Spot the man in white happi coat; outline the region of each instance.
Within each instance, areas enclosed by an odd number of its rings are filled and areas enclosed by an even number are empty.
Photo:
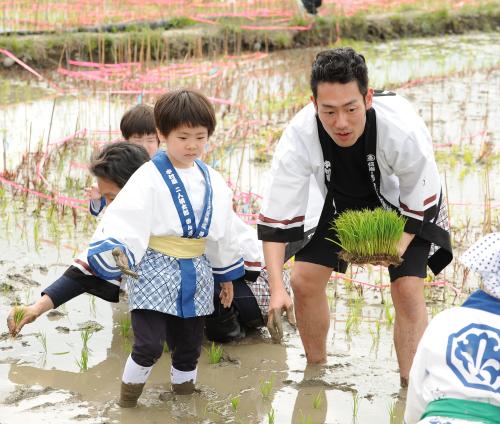
[[[258,223],[258,234],[263,243],[265,259],[270,276],[271,299],[270,310],[290,309],[292,300],[283,287],[282,272],[285,244],[303,239],[305,215],[311,180],[319,189],[324,200],[316,231],[304,248],[296,254],[292,278],[297,324],[309,364],[326,362],[326,339],[329,326],[329,312],[325,289],[332,271],[345,272],[348,265],[337,257],[339,248],[326,238],[337,240],[331,223],[342,211],[381,207],[398,211],[407,221],[398,248],[404,262],[398,267],[389,266],[392,299],[396,310],[394,337],[402,384],[406,385],[411,364],[418,342],[428,322],[423,291],[427,265],[436,275],[453,259],[446,217],[441,214],[443,201],[440,179],[434,157],[430,135],[423,121],[404,98],[389,92],[376,92],[368,86],[368,74],[364,57],[350,48],[336,48],[319,53],[314,61],[311,75],[312,103],[304,107],[292,120],[283,133],[273,158],[270,180]]]

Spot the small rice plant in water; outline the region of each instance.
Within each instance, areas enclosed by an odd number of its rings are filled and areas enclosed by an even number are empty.
[[[275,411],[272,407],[271,409],[268,413],[268,423],[270,424],[274,424],[275,422]]]
[[[26,312],[24,307],[20,307],[16,305],[15,307],[14,314],[14,322],[16,326],[17,327],[23,319],[25,316]]]
[[[393,306],[386,301],[384,305],[384,309],[387,326],[392,326],[394,322],[394,314],[395,313],[391,312],[391,306]]]
[[[264,399],[268,399],[272,391],[274,383],[274,376],[271,376],[271,378],[260,383],[260,388],[261,394]]]
[[[231,399],[231,406],[234,412],[236,412],[238,408],[240,401],[240,396],[236,396],[232,398]]]
[[[304,414],[302,410],[300,410],[301,417],[300,420],[300,424],[313,424],[313,421],[311,417],[309,416],[304,416]]]
[[[313,407],[314,409],[318,409],[321,407],[322,403],[322,393],[320,392],[318,392],[316,396],[313,399]]]
[[[344,212],[332,222],[332,228],[337,234],[339,241],[328,239],[342,248],[339,256],[347,262],[357,264],[378,263],[382,262],[397,265],[401,263],[397,248],[397,245],[402,236],[406,220],[394,211],[387,211],[381,208],[373,210],[364,209],[360,211],[354,210],[349,210]]]
[[[353,421],[356,422],[359,409],[360,400],[361,400],[358,393],[356,392],[352,392],[353,402],[353,406],[352,410],[353,414]]]
[[[223,349],[221,345],[216,345],[213,341],[212,343],[208,349],[206,349],[208,355],[209,363],[212,364],[216,364],[220,362],[222,358],[223,354]]]
[[[88,350],[88,342],[92,336],[93,333],[91,329],[89,328],[83,328],[80,333],[83,344],[82,350]]]
[[[80,368],[80,372],[86,371],[88,368],[88,349],[83,348],[81,351],[81,353],[80,360],[77,359],[76,362],[79,368]]]
[[[397,406],[397,401],[394,401],[387,406],[387,410],[389,415],[389,424],[397,424],[397,415],[396,410],[397,412],[396,404]]]
[[[36,333],[36,337],[42,346],[43,347],[45,355],[47,352],[47,340],[46,333],[41,332],[37,332],[39,333]]]
[[[121,319],[119,323],[119,327],[120,333],[122,337],[127,338],[130,336],[131,324],[131,320],[128,316],[126,317]]]

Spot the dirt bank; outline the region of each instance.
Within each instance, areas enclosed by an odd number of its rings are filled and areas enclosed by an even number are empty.
[[[445,9],[431,12],[412,12],[377,15],[357,14],[349,17],[341,16],[306,18],[298,16],[288,23],[288,27],[297,28],[311,27],[306,30],[242,29],[243,22],[237,19],[221,18],[214,25],[196,24],[188,19],[180,18],[162,23],[154,22],[150,24],[102,27],[99,33],[95,28],[80,29],[72,32],[25,35],[15,34],[0,37],[0,46],[12,52],[30,65],[45,68],[53,68],[65,63],[70,59],[95,61],[105,63],[167,61],[171,59],[184,59],[204,57],[214,57],[221,54],[236,54],[246,51],[272,51],[284,49],[332,44],[341,37],[358,40],[379,41],[397,38],[459,34],[472,31],[498,31],[500,27],[500,7],[498,3],[491,2],[480,7],[464,7],[458,10]],[[272,23],[261,20],[256,26],[271,28]],[[11,66],[14,62],[4,59],[4,65]]]

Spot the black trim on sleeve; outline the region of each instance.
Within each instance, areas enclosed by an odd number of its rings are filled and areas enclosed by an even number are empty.
[[[304,236],[304,225],[287,229],[275,228],[260,224],[258,224],[257,227],[258,239],[263,241],[278,242],[286,243],[289,242],[299,241],[303,240]]]

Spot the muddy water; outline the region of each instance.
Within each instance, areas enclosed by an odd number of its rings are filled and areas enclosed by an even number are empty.
[[[224,346],[225,357],[221,364],[211,366],[204,350],[199,365],[199,392],[191,397],[172,397],[168,390],[170,359],[165,353],[155,366],[137,410],[122,410],[115,405],[123,366],[130,350],[131,338],[121,335],[120,324],[127,316],[125,300],[114,306],[86,294],[59,308],[58,313],[44,316],[25,328],[17,339],[8,338],[4,323],[12,302],[28,303],[37,297],[41,289],[55,280],[71,262],[74,248],[84,245],[87,234],[62,235],[59,248],[43,242],[37,254],[34,250],[30,208],[26,217],[28,230],[20,231],[22,222],[10,223],[7,233],[4,211],[0,228],[4,236],[0,242],[0,327],[0,366],[0,423],[37,423],[100,422],[133,423],[142,420],[149,422],[195,423],[223,422],[267,423],[273,410],[275,423],[351,423],[355,414],[359,422],[390,422],[390,410],[394,410],[399,423],[404,405],[403,396],[399,396],[399,379],[392,339],[391,310],[385,312],[379,292],[366,288],[362,296],[339,279],[328,287],[331,311],[331,325],[328,340],[328,363],[322,367],[307,367],[298,334],[289,327],[283,345],[270,344],[265,331],[252,334],[242,342]],[[490,178],[490,200],[497,208],[494,222],[498,225],[498,166],[488,170],[477,162],[484,129],[497,144],[499,116],[494,100],[500,95],[500,71],[452,77],[400,91],[411,98],[433,132],[437,152],[443,152],[440,165],[447,188],[457,241],[464,235],[473,240],[482,221],[485,197],[484,178]],[[118,118],[128,103],[123,98],[90,100],[81,98],[67,99],[59,98],[56,102],[64,119],[52,127],[51,140],[66,136],[77,128],[103,129],[117,127]],[[18,144],[26,141],[31,125],[31,140],[46,137],[53,101],[48,100],[18,105],[1,111],[3,122],[16,122],[17,132],[9,127],[9,160],[14,163]],[[239,149],[222,159],[222,167],[233,181],[239,178],[242,188],[262,193],[269,165],[250,165],[253,151]],[[410,47],[402,53],[392,43],[374,48],[377,55],[387,54],[384,70],[393,79],[392,67],[399,54],[425,61],[432,61],[433,42],[419,41],[422,51],[421,59]],[[463,53],[472,58],[477,50],[478,60],[491,60],[491,36],[471,37]],[[453,292],[433,288],[429,298],[429,313],[434,314],[454,301]],[[376,270],[364,271],[354,268],[351,277],[373,283],[386,282],[388,278]],[[81,370],[82,330],[85,326],[95,330],[88,342],[89,354],[87,370]],[[278,72],[291,68],[292,57],[281,53],[272,64],[281,63]],[[284,86],[288,89],[301,84],[302,78],[290,77]],[[272,391],[266,399],[261,392],[265,381],[272,381]],[[241,399],[235,412],[231,407],[231,399],[237,396]],[[446,276],[460,282],[450,266]],[[471,218],[471,228],[462,229],[466,216]],[[446,58],[454,56],[436,41]],[[473,161],[464,161],[464,151],[470,151]],[[457,148],[438,146],[452,142]],[[446,303],[433,301],[445,298]]]
[[[25,328],[21,336],[13,340],[2,334],[0,343],[1,387],[0,422],[15,422],[22,417],[27,422],[38,422],[45,415],[53,422],[67,422],[78,416],[86,422],[134,422],[144,414],[153,422],[162,422],[169,415],[171,422],[267,422],[265,417],[272,407],[276,412],[276,422],[301,422],[302,417],[310,417],[315,422],[348,422],[352,414],[353,393],[360,397],[359,420],[373,416],[386,417],[387,405],[397,401],[398,373],[391,341],[391,328],[386,323],[378,294],[366,293],[359,327],[346,336],[345,329],[349,309],[346,303],[348,298],[357,298],[355,292],[347,294],[339,284],[339,299],[332,299],[332,326],[330,335],[328,365],[320,368],[307,368],[297,333],[290,329],[283,346],[270,344],[266,335],[258,332],[248,337],[244,342],[224,346],[225,356],[220,365],[209,365],[206,351],[200,359],[199,382],[201,392],[190,398],[173,399],[168,390],[170,359],[165,354],[155,367],[142,398],[141,408],[131,411],[122,411],[114,405],[119,387],[121,372],[130,348],[130,340],[120,334],[118,322],[126,316],[126,302],[113,306],[85,295],[73,300],[59,309],[61,316],[45,316]],[[8,250],[17,252],[2,263],[3,281],[14,286],[15,292],[2,297],[0,322],[5,322],[10,297],[15,293],[23,300],[29,286],[36,297],[38,291],[59,276],[64,268],[59,263],[68,263],[72,255],[62,250],[58,255],[53,249],[43,249],[43,259],[34,257],[21,245],[11,245]],[[94,332],[88,343],[90,354],[88,371],[80,372],[77,364],[82,346],[79,328],[90,321],[102,325],[102,330]],[[269,399],[262,399],[261,383],[273,378],[273,388]],[[382,322],[378,342],[370,336],[369,329],[375,332],[375,320]],[[240,395],[240,404],[236,413],[231,408],[229,399]],[[39,331],[47,337],[47,353],[36,336]],[[12,274],[19,270],[30,279],[33,286]],[[313,399],[318,396],[322,399],[319,408],[313,408]]]

